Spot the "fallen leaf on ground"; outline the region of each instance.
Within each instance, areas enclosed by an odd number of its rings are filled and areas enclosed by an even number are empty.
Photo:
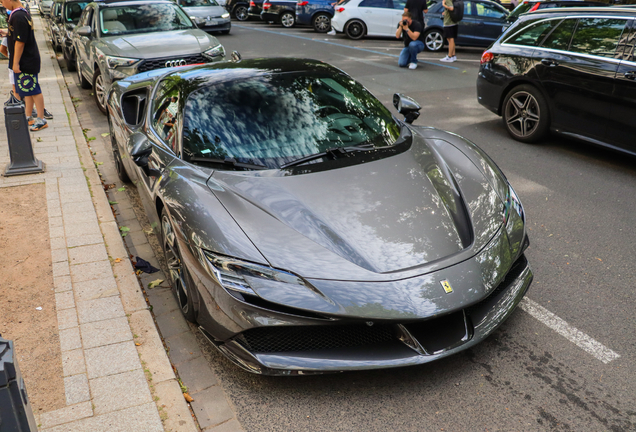
[[[189,403],[194,401],[194,400],[188,393],[184,393],[184,396],[185,400]]]
[[[113,261],[116,263],[118,263],[122,261],[122,260],[121,258],[117,258]]]
[[[141,346],[141,343],[135,343],[136,346]]]
[[[109,136],[109,133],[102,133],[101,135],[102,137],[106,137]]]
[[[126,187],[124,186],[121,187],[116,190],[121,192],[126,190]]]
[[[148,288],[150,289],[155,287],[161,284],[164,281],[161,279],[157,279],[149,283]]]
[[[109,204],[112,205],[118,204],[118,202],[116,201],[109,201]]]

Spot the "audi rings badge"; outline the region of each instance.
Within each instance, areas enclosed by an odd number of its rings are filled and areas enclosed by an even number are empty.
[[[165,67],[171,67],[184,66],[187,64],[186,60],[182,59],[177,59],[179,60],[169,60],[165,62]]]

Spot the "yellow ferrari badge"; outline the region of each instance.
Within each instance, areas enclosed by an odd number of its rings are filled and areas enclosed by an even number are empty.
[[[448,280],[447,280],[440,281],[440,282],[445,292],[448,294],[453,292],[453,290]]]

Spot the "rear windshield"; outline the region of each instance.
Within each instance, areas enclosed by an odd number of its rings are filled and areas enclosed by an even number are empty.
[[[66,2],[65,5],[65,15],[67,23],[72,23],[77,24],[84,9],[89,2]]]
[[[182,29],[189,29],[194,27],[193,23],[189,19],[178,6],[171,4],[142,4],[138,5],[115,7],[109,7],[101,9],[100,14],[100,23],[103,36],[114,35],[177,30]]]
[[[510,13],[507,19],[507,21],[512,22],[516,21],[520,15],[527,12],[534,5],[527,2],[522,2]]]
[[[179,4],[184,7],[189,7],[210,6],[218,6],[219,4],[214,0],[179,0]]]

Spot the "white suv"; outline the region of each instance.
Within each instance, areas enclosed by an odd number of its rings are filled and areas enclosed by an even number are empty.
[[[377,36],[394,37],[397,27],[402,15],[405,6],[406,0],[349,0],[335,6],[335,14],[331,21],[332,28],[338,32],[344,32],[350,39],[359,39],[365,36]]]

